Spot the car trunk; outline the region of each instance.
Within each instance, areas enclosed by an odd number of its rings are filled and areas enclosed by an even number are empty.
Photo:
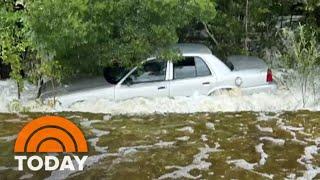
[[[242,74],[238,77],[243,77],[244,81],[242,86],[249,87],[254,86],[265,85],[271,83],[272,83],[272,74],[271,69],[268,69],[268,67],[266,63],[261,59],[256,57],[244,56],[232,56],[228,58],[229,67],[231,67],[231,70],[236,74]]]
[[[267,64],[261,59],[256,57],[244,56],[230,56],[232,57],[228,57],[228,62],[232,64],[233,68],[233,71],[239,71],[243,70],[256,69],[267,70],[268,68]]]

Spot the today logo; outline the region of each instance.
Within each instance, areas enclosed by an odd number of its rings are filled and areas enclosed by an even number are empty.
[[[17,155],[13,158],[18,161],[18,170],[23,172],[25,163],[29,169],[33,171],[38,171],[42,169],[46,171],[63,170],[67,169],[72,170],[83,170],[85,161],[87,160],[88,156],[84,156],[80,157],[75,155],[69,156],[64,153],[88,153],[88,148],[87,143],[83,134],[79,128],[75,124],[64,118],[55,116],[46,116],[34,120],[27,124],[19,133],[15,143],[14,152],[23,154],[34,153],[63,153],[63,158],[60,164],[59,159],[55,156],[49,155],[42,157],[35,155],[30,156],[22,155]]]

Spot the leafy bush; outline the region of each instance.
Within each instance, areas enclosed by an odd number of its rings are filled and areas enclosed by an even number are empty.
[[[283,54],[284,64],[286,67],[297,71],[300,78],[302,99],[303,101],[303,106],[305,106],[307,102],[307,98],[306,95],[309,87],[313,90],[314,98],[319,90],[315,87],[316,85],[315,78],[319,75],[320,55],[320,47],[316,39],[316,33],[312,29],[308,29],[308,27],[300,25],[296,30],[284,29],[282,33],[282,37],[283,43],[285,50]]]

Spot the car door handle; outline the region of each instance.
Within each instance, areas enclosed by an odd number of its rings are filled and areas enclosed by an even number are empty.
[[[161,86],[157,88],[159,89],[157,90],[162,90],[167,88],[165,86]]]
[[[204,82],[201,84],[206,85],[210,85],[210,82]]]

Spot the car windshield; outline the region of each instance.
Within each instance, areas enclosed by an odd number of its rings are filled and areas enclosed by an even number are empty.
[[[133,84],[144,83],[153,82],[164,81],[166,76],[166,62],[161,60],[152,60],[146,62],[141,66],[140,66],[126,79],[124,83],[127,84]]]

